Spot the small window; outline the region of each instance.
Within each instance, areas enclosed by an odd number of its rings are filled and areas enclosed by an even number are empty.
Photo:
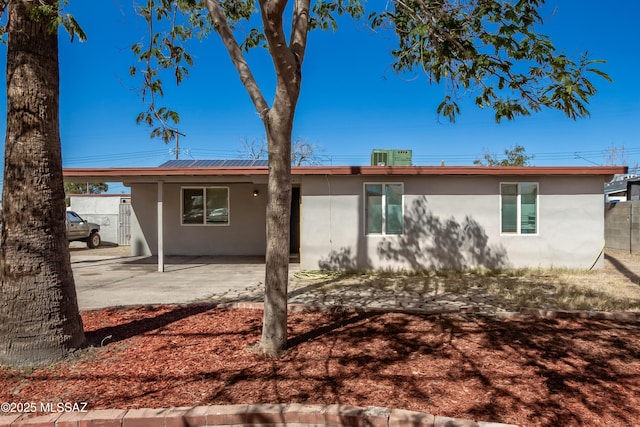
[[[380,184],[365,184],[365,230],[366,234],[374,234],[399,235],[403,233],[403,183],[394,183],[386,184],[382,183]]]
[[[507,234],[537,234],[538,230],[538,183],[501,183],[501,232]]]
[[[229,189],[226,187],[201,187],[199,188],[182,188],[182,225],[229,225]]]

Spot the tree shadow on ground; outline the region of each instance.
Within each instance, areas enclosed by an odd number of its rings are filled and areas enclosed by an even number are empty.
[[[561,275],[550,271],[509,270],[503,271],[437,271],[430,270],[415,272],[320,272],[312,274],[309,279],[299,279],[292,283],[294,288],[288,295],[291,304],[308,304],[335,307],[374,307],[392,310],[423,310],[433,312],[446,312],[471,311],[488,314],[504,311],[518,311],[524,308],[543,307],[548,309],[602,311],[637,311],[640,307],[640,301],[566,281]]]
[[[259,341],[261,311],[214,309],[189,316],[180,311],[172,314],[184,321],[171,321],[161,316],[165,326],[156,333],[131,334],[118,345],[109,345],[97,357],[17,375],[7,370],[0,372],[0,400],[27,401],[63,396],[70,401],[90,401],[92,409],[184,406],[249,403],[293,403],[353,405],[409,409],[445,416],[531,426],[633,425],[640,417],[640,364],[640,324],[605,321],[517,319],[502,321],[490,318],[441,315],[391,313],[355,314],[292,313],[289,317],[290,348],[280,359],[268,359],[247,351],[249,344]],[[128,309],[97,317],[111,328],[144,325],[150,313]]]
[[[617,270],[635,284],[640,284],[640,276],[639,276],[625,266],[625,264],[616,258],[607,253],[606,258],[614,267]]]
[[[86,345],[91,347],[96,346],[102,346],[108,343],[112,343],[124,340],[156,330],[164,328],[171,324],[180,320],[206,312],[215,308],[216,304],[193,304],[173,307],[168,311],[166,311],[166,306],[160,307],[146,306],[137,308],[141,313],[152,314],[147,317],[138,317],[130,321],[85,332]],[[123,311],[127,310],[126,307],[104,310]]]
[[[318,327],[301,334],[289,338],[287,342],[287,349],[291,349],[308,341],[320,338],[324,335],[331,333],[340,328],[343,328],[349,325],[358,323],[366,319],[370,319],[380,314],[378,313],[369,312],[367,313],[351,313],[338,309],[331,312],[331,322]]]
[[[437,409],[440,405],[457,407],[464,418],[540,426],[575,426],[590,425],[598,419],[600,425],[632,425],[640,414],[640,409],[628,399],[640,392],[640,371],[634,368],[640,359],[640,345],[637,338],[639,324],[621,324],[605,321],[524,319],[509,321],[430,315],[382,314],[366,317],[356,314],[344,320],[341,327],[323,325],[301,335],[314,337],[326,351],[313,360],[324,368],[323,381],[313,387],[339,399],[342,404],[406,407],[402,401],[423,403],[430,413],[443,414]],[[281,385],[296,377],[302,380],[304,373],[294,374],[287,364],[306,365],[304,339],[300,339],[298,345],[284,361],[275,363],[272,381]],[[515,411],[519,411],[525,419],[509,418]],[[303,394],[306,398],[319,395],[308,389]],[[351,388],[357,382],[368,384],[363,388]],[[472,400],[466,398],[470,388],[474,388]],[[377,390],[386,390],[382,401]],[[283,403],[292,397],[279,396]]]
[[[414,200],[404,214],[404,234],[397,236],[385,236],[377,247],[377,254],[381,260],[394,261],[395,269],[409,268],[416,271],[428,269],[449,270],[463,270],[473,268],[484,268],[492,270],[508,267],[508,261],[505,248],[500,245],[490,245],[485,229],[468,214],[461,223],[454,218],[439,218],[429,209],[426,196]],[[320,269],[349,271],[367,268],[372,264],[369,258],[364,266],[358,259],[363,254],[354,253],[350,247],[344,247],[338,250],[333,250],[324,258],[319,261]]]
[[[638,324],[621,324],[605,321],[572,320],[560,321],[550,320],[546,321],[532,319],[505,323],[494,321],[486,323],[483,328],[481,344],[497,354],[507,352],[520,359],[522,364],[528,368],[528,373],[538,378],[541,384],[539,396],[533,401],[520,401],[512,388],[503,386],[501,379],[482,375],[482,367],[475,363],[472,353],[463,356],[472,373],[478,376],[493,390],[494,398],[491,405],[480,405],[471,409],[470,413],[497,414],[508,409],[507,405],[517,403],[528,406],[531,419],[544,426],[592,425],[594,419],[602,420],[598,425],[632,425],[640,414],[638,407],[628,401],[630,395],[636,395],[640,389],[640,371],[634,368],[640,359],[640,347],[637,339],[631,337],[638,332]],[[507,373],[506,377],[510,377],[509,384],[516,382],[518,377]],[[575,411],[575,405],[583,406],[585,410]]]

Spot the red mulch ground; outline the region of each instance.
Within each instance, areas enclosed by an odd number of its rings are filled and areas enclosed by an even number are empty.
[[[503,321],[477,317],[397,314],[352,314],[340,316],[316,313],[290,313],[290,351],[278,360],[266,359],[247,350],[259,339],[262,311],[226,309],[197,305],[110,309],[83,313],[88,340],[105,346],[89,350],[77,360],[27,372],[0,370],[0,402],[88,402],[91,409],[183,406],[246,403],[289,403],[369,405],[422,411],[438,415],[532,426],[621,426],[640,425],[640,324],[587,320],[554,320],[524,319]]]

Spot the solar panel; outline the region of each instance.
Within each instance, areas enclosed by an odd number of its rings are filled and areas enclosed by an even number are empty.
[[[185,161],[183,160],[169,160],[159,166],[160,167],[179,167],[186,166]]]
[[[223,164],[226,166],[247,166],[251,165],[247,162],[242,160],[228,160]]]
[[[170,160],[163,163],[158,167],[167,167],[171,168],[176,167],[184,168],[193,167],[264,167],[268,166],[268,160],[264,159],[260,159],[256,160],[252,159],[213,159],[209,160]]]
[[[268,166],[268,160],[266,159],[256,159],[255,161],[254,159],[252,166]]]
[[[221,162],[205,160],[196,160],[192,165],[192,166],[197,167],[210,167],[221,166]]]

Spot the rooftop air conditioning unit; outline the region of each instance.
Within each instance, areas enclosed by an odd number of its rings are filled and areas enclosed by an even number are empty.
[[[374,166],[386,166],[388,161],[388,152],[384,151],[373,150],[372,154],[371,165]]]
[[[371,166],[412,166],[412,150],[395,150],[373,149],[371,155]]]

